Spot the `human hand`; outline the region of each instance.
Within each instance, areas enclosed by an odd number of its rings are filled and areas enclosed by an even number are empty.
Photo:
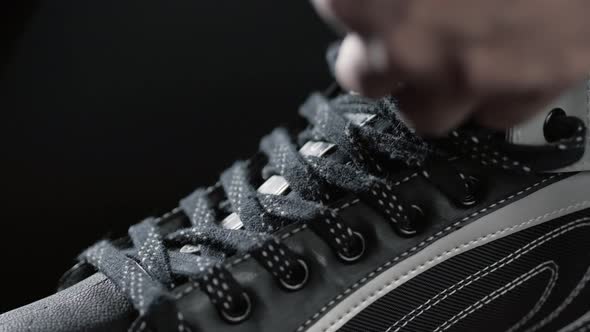
[[[495,128],[506,128],[525,120],[555,98],[565,89],[583,79],[590,70],[590,21],[586,18],[590,10],[590,2],[583,0],[497,0],[493,1],[485,0],[313,0],[320,13],[333,24],[347,28],[349,32],[343,42],[336,65],[337,79],[346,88],[374,97],[392,93],[398,97],[404,114],[419,132],[432,135],[442,134],[468,118],[472,118],[485,125]]]

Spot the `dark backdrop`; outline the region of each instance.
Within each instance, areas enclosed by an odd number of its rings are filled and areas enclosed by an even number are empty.
[[[73,262],[73,258],[83,249],[112,230],[119,233],[144,217],[165,212],[199,185],[211,184],[220,172],[236,158],[244,158],[256,150],[259,137],[269,132],[275,125],[295,121],[297,107],[310,91],[325,88],[331,80],[324,62],[324,49],[334,37],[316,16],[307,1],[167,0],[42,0],[35,2],[28,0],[2,14],[11,26],[2,28],[0,80],[1,139],[0,206],[0,313],[52,293],[58,278]]]

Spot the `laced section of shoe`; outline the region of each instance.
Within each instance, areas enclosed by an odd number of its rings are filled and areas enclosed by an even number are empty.
[[[227,269],[227,257],[248,254],[274,277],[278,285],[288,292],[296,291],[305,286],[311,270],[305,260],[280,241],[277,232],[287,225],[300,224],[314,232],[328,244],[343,264],[352,264],[363,257],[365,246],[363,234],[349,226],[330,205],[345,195],[353,195],[378,210],[401,237],[409,237],[419,233],[424,225],[424,213],[419,205],[402,200],[390,175],[402,169],[415,169],[461,207],[476,204],[479,187],[478,179],[451,166],[432,167],[433,161],[468,158],[486,167],[492,167],[511,172],[540,172],[566,165],[580,158],[584,152],[585,128],[583,122],[566,116],[568,135],[544,146],[515,146],[506,143],[501,133],[470,127],[450,133],[449,137],[428,141],[418,138],[399,118],[392,98],[374,101],[348,94],[330,100],[316,93],[300,108],[309,125],[296,139],[285,129],[277,129],[262,140],[259,153],[249,160],[236,163],[221,175],[220,181],[210,188],[197,190],[179,205],[190,221],[185,225],[171,228],[153,217],[131,227],[128,239],[98,242],[80,255],[80,261],[103,273],[123,291],[140,314],[132,329],[138,330],[148,325],[157,330],[164,330],[184,324],[176,309],[173,290],[178,284],[189,281],[197,284],[225,320],[231,323],[239,323],[250,315],[252,304],[250,297]]]

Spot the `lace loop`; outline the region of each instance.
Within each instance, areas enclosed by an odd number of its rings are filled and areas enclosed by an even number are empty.
[[[260,264],[263,267],[273,275],[282,286],[288,290],[296,290],[302,287],[306,281],[309,273],[306,263],[297,257],[291,251],[288,247],[281,243],[276,238],[266,242],[258,249],[253,251],[252,255]]]
[[[220,264],[217,264],[207,269],[206,274],[202,277],[199,283],[200,288],[209,298],[212,304],[216,306],[219,312],[224,319],[231,323],[237,323],[247,318],[251,311],[251,302],[249,297],[240,285],[228,271]]]

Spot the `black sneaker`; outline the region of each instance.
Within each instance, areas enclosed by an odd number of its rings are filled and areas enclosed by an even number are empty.
[[[415,136],[399,117],[392,99],[373,101],[350,94],[331,96],[313,94],[300,110],[310,125],[296,136],[281,128],[262,140],[259,153],[246,162],[238,162],[222,174],[218,184],[199,190],[180,202],[180,207],[159,218],[150,218],[130,228],[127,238],[101,241],[79,255],[79,263],[64,276],[59,293],[0,316],[0,331],[388,331],[559,331],[587,331],[590,320],[590,240],[590,158],[588,130],[589,120],[587,87],[583,85],[566,95],[529,123],[506,132],[492,131],[470,124],[440,139],[426,141]]]

